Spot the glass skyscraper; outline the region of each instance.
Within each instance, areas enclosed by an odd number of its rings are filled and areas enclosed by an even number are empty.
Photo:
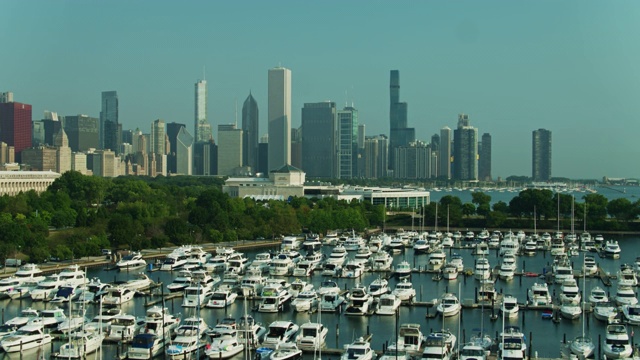
[[[242,123],[243,137],[242,144],[243,166],[249,166],[254,173],[258,171],[258,151],[259,129],[259,112],[257,103],[250,92],[243,104],[242,111]]]
[[[552,166],[551,162],[552,156],[552,134],[550,130],[543,129],[539,129],[532,132],[532,175],[533,181],[549,181],[551,178],[551,172]]]
[[[302,125],[302,170],[306,173],[308,177],[320,177],[329,178],[334,177],[334,157],[336,152],[335,148],[336,122],[336,104],[333,102],[322,102],[318,103],[305,103],[302,109],[302,115],[301,119]]]
[[[458,127],[454,131],[453,178],[457,180],[478,180],[478,168],[477,164],[478,156],[478,130],[470,125],[468,115],[460,113],[458,121]]]
[[[212,137],[212,131],[211,126],[207,120],[207,84],[206,80],[200,80],[195,83],[195,124],[194,133],[196,142],[204,142],[209,141]]]
[[[291,164],[291,70],[281,67],[277,67],[268,70],[268,133],[269,137],[268,146],[268,171],[279,169],[283,166]]]
[[[119,103],[118,96],[116,91],[106,91],[102,93],[102,110],[100,114],[100,128],[99,132],[100,140],[100,147],[103,149],[110,149],[117,155],[120,148],[121,136],[119,122]]]

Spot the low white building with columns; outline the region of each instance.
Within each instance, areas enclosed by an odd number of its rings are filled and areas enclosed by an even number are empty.
[[[25,192],[33,190],[39,193],[46,191],[49,186],[59,177],[62,176],[60,174],[52,171],[0,171],[0,196],[5,195],[13,196],[17,195],[21,192]]]

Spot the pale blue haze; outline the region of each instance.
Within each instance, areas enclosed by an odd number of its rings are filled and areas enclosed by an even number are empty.
[[[545,127],[553,132],[553,175],[575,178],[640,177],[638,136],[640,107],[640,1],[318,1],[32,1],[0,1],[0,91],[14,91],[15,100],[34,104],[34,118],[39,119],[45,109],[64,115],[81,113],[99,117],[101,91],[118,90],[122,127],[139,128],[148,133],[153,119],[194,124],[194,83],[201,78],[205,66],[208,85],[208,116],[213,128],[235,120],[236,100],[239,114],[250,89],[260,108],[260,134],[267,133],[267,70],[280,64],[292,70],[293,126],[299,126],[303,103],[333,100],[341,107],[347,102],[355,105],[369,135],[389,132],[389,69],[400,69],[401,99],[409,104],[409,127],[415,127],[418,139],[428,140],[444,126],[455,127],[458,113],[469,113],[472,125],[493,136],[493,176],[531,175],[531,131]]]

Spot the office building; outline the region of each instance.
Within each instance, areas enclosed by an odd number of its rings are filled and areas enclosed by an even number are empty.
[[[54,147],[57,149],[56,158],[56,172],[62,174],[66,172],[71,170],[72,166],[71,165],[71,156],[72,152],[69,146],[68,138],[63,128],[60,128],[56,135],[54,136],[53,143]]]
[[[492,164],[491,157],[492,159],[491,148],[492,142],[490,133],[484,133],[482,136],[480,145],[479,146],[478,177],[479,180],[484,181],[492,181],[491,168]]]
[[[454,131],[453,162],[453,178],[457,180],[477,180],[478,178],[478,130],[470,125],[469,117],[465,114],[459,114],[458,126]]]
[[[109,149],[113,151],[117,154],[120,148],[121,138],[121,126],[119,122],[119,113],[118,96],[116,91],[106,91],[102,93],[102,109],[100,115],[100,127],[99,132],[101,149]]]
[[[290,165],[297,168],[302,168],[302,126],[297,128],[291,128],[291,161]]]
[[[22,192],[26,193],[32,190],[38,193],[44,192],[61,174],[49,171],[0,171],[0,196],[8,195],[9,196],[15,196]]]
[[[420,141],[415,141],[406,146],[396,148],[395,155],[396,169],[394,172],[394,178],[412,180],[423,180],[431,178],[431,166],[432,152],[431,145]]]
[[[263,136],[260,141],[258,145],[258,168],[256,174],[268,175],[268,154],[269,150],[268,137]]]
[[[394,149],[401,146],[408,146],[411,142],[415,141],[415,128],[408,128],[408,103],[400,101],[400,81],[399,70],[390,70],[390,127],[389,148],[391,156],[389,160],[390,169],[395,169],[394,164]]]
[[[199,142],[194,144],[194,166],[193,171],[194,175],[210,176],[218,174],[218,170],[217,166],[218,158],[217,144],[212,140],[205,142]]]
[[[166,134],[168,139],[169,147],[167,161],[168,159],[167,170],[168,172],[173,174],[177,173],[177,160],[176,156],[178,144],[177,143],[177,137],[181,129],[185,127],[185,124],[173,122],[166,124]]]
[[[167,153],[165,146],[167,142],[166,137],[165,124],[163,120],[159,119],[152,122],[150,138],[151,143],[150,146],[151,153],[163,155]]]
[[[0,92],[0,103],[9,103],[14,102],[13,97],[13,92]]]
[[[532,175],[533,181],[547,181],[551,180],[552,174],[552,134],[550,130],[543,129],[539,129],[532,132]]]
[[[32,124],[32,146],[36,146],[45,145],[45,132],[44,125],[42,121],[33,121]]]
[[[258,154],[259,132],[259,113],[258,106],[256,101],[250,92],[243,104],[242,111],[243,151],[242,149],[243,159],[243,166],[247,166],[251,168],[253,172],[257,172],[258,168]]]
[[[5,142],[8,146],[13,146],[16,160],[21,163],[21,152],[25,149],[32,147],[32,105],[15,102],[4,102],[0,104],[0,141]],[[12,96],[4,96],[8,99],[12,99]]]
[[[268,128],[269,140],[268,163],[268,170],[274,170],[279,169],[286,165],[291,164],[291,70],[281,67],[276,67],[268,71]]]
[[[176,137],[176,150],[175,154],[176,162],[176,174],[187,175],[192,175],[193,157],[193,149],[194,139],[192,135],[186,130],[186,127],[182,126],[179,131]]]
[[[364,168],[365,178],[370,179],[378,179],[387,177],[388,167],[388,139],[386,135],[378,135],[378,136],[365,137],[364,160]]]
[[[57,172],[57,149],[52,146],[44,146],[33,147],[22,150],[22,159],[21,163],[28,166],[29,169],[35,171],[50,171]]]
[[[195,83],[195,132],[194,130],[195,137],[195,142],[206,142],[212,139],[212,131],[211,126],[207,119],[207,84],[206,80],[200,80]]]
[[[302,155],[301,168],[309,178],[330,178],[334,177],[334,159],[336,151],[334,142],[336,127],[336,106],[334,102],[328,102],[310,103],[305,103],[301,113],[302,139]]]
[[[345,107],[344,109],[337,112],[337,137],[336,135],[337,145],[336,178],[341,179],[352,179],[357,172],[358,137],[358,111],[352,107]]]
[[[438,155],[439,162],[438,177],[447,180],[451,179],[451,169],[452,147],[452,132],[450,128],[446,126],[440,130],[439,147]]]
[[[3,142],[0,141],[0,165],[3,165],[9,163],[15,163],[15,151],[13,146],[9,146],[7,143]]]
[[[218,175],[230,176],[235,174],[242,165],[243,154],[242,153],[243,143],[242,145],[243,136],[242,129],[237,129],[235,124],[230,124],[226,125],[218,125]]]
[[[115,177],[119,175],[119,161],[116,161],[116,156],[114,151],[110,150],[98,150],[91,152],[87,153],[87,158],[91,157],[91,160],[87,159],[87,165],[95,176],[106,177]]]
[[[87,169],[87,154],[82,152],[73,152],[71,156],[71,167],[73,171],[75,171],[79,172],[84,175],[88,175],[90,173]]]
[[[64,129],[69,141],[69,146],[73,152],[81,152],[99,148],[100,144],[99,137],[99,122],[98,118],[90,117],[86,115],[78,114],[80,115],[69,116],[65,116],[64,121]]]

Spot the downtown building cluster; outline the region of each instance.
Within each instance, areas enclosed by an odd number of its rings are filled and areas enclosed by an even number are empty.
[[[101,176],[138,175],[150,176],[187,175],[253,176],[267,174],[284,166],[292,166],[305,172],[308,178],[342,179],[363,178],[373,179],[491,181],[492,136],[487,132],[480,138],[468,115],[459,113],[457,126],[453,130],[446,126],[427,141],[418,139],[414,128],[409,127],[408,104],[400,99],[400,72],[395,70],[390,71],[389,134],[367,135],[365,125],[353,103],[341,108],[331,101],[305,103],[301,110],[301,127],[292,129],[292,74],[290,69],[278,67],[268,70],[267,131],[261,137],[258,102],[250,92],[242,106],[241,123],[221,124],[217,126],[217,142],[207,115],[207,81],[199,80],[195,83],[193,125],[157,119],[151,122],[149,131],[124,129],[119,114],[119,99],[116,91],[102,91],[100,117],[81,114],[62,116],[46,110],[43,119],[32,119],[32,105],[16,102],[10,92],[0,94],[0,165],[5,170],[28,170],[64,172],[70,170]],[[551,179],[551,131],[540,129],[533,132],[532,149],[532,176],[535,181],[545,181]]]

